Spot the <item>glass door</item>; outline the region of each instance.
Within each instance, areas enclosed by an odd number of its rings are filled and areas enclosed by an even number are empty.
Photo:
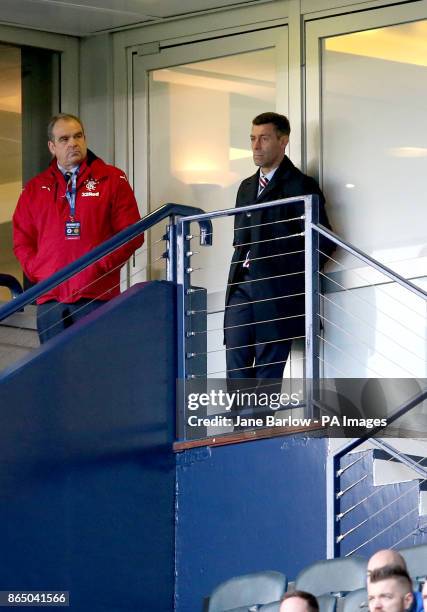
[[[347,240],[405,277],[425,287],[427,274],[427,207],[424,179],[427,169],[427,121],[424,102],[427,92],[427,3],[420,3],[325,19],[307,24],[307,102],[307,165],[310,173],[319,175],[328,204],[328,210],[335,231]],[[384,277],[373,274],[356,259],[338,252],[328,269],[332,273],[331,294],[325,298],[325,363],[334,370],[353,377],[388,375],[398,376],[425,375],[425,332],[422,303],[399,291],[395,283],[385,283]],[[405,373],[398,374],[397,364],[405,365]]]
[[[288,114],[288,47],[287,26],[168,48],[147,56],[133,52],[132,59],[133,98],[132,118],[133,154],[133,179],[138,202],[146,202],[146,212],[169,202],[196,206],[208,211],[234,207],[237,190],[241,180],[255,172],[249,138],[252,119],[261,112],[274,111]],[[197,270],[192,279],[194,284],[207,288],[209,310],[218,310],[218,317],[210,317],[209,325],[219,331],[209,335],[210,350],[222,349],[222,325],[225,291],[233,241],[233,218],[226,218],[214,223],[214,248],[198,249]],[[161,257],[164,246],[160,229],[149,237],[148,252],[143,252],[136,264],[151,279],[164,277],[164,262]],[[222,363],[210,364],[210,370],[225,370]],[[145,278],[136,270],[131,274],[138,280]]]
[[[288,106],[287,83],[287,27],[280,27],[262,31],[169,48],[153,55],[132,54],[133,94],[132,133],[134,145],[133,156],[133,181],[138,201],[145,203],[143,213],[154,209],[167,202],[174,202],[197,206],[209,210],[233,207],[238,186],[241,180],[255,171],[252,160],[249,137],[251,121],[255,115],[266,110],[276,110],[286,114]],[[218,238],[224,241],[227,262],[232,241],[230,234]],[[155,277],[159,273],[156,265],[151,273]]]

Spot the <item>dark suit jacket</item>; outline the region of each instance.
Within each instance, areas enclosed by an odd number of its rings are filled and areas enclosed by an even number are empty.
[[[235,251],[231,262],[226,299],[227,305],[230,294],[230,283],[237,283],[242,272],[242,262],[250,249],[250,269],[254,314],[254,318],[257,322],[275,320],[272,324],[256,324],[256,338],[258,342],[304,335],[304,295],[293,297],[285,297],[304,293],[304,236],[292,236],[304,231],[304,220],[288,220],[303,216],[303,204],[289,204],[273,207],[266,210],[236,215],[235,219],[234,240]],[[319,198],[319,219],[321,224],[330,227],[324,207],[325,199],[316,181],[296,168],[286,155],[270,182],[258,198],[257,194],[258,190],[259,170],[256,174],[242,181],[237,194],[236,207],[302,195],[317,194]],[[330,253],[333,249],[323,240],[321,248]]]

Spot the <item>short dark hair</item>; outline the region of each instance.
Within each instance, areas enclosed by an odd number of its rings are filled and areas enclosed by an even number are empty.
[[[281,600],[281,603],[289,599],[294,598],[298,598],[302,599],[307,602],[310,612],[319,612],[319,605],[317,600],[315,596],[309,592],[296,590],[291,592],[286,593]]]
[[[67,121],[75,121],[79,123],[81,127],[84,135],[85,132],[83,124],[80,118],[74,115],[66,113],[58,113],[51,118],[48,124],[47,131],[49,141],[53,142],[53,131],[54,127],[58,121],[62,120]]]
[[[287,117],[283,115],[279,114],[275,112],[266,112],[256,116],[251,123],[254,125],[262,125],[272,123],[275,127],[279,134],[289,136],[291,130],[289,121]]]
[[[393,578],[397,579],[401,584],[405,583],[405,586],[408,587],[409,591],[412,591],[412,582],[410,577],[406,569],[398,565],[385,565],[385,566],[372,570],[369,577],[369,583],[377,583],[381,581]]]

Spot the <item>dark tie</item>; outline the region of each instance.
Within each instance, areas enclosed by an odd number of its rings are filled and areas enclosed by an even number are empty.
[[[260,173],[259,180],[259,193],[261,193],[265,188],[268,184],[269,182],[268,178]]]

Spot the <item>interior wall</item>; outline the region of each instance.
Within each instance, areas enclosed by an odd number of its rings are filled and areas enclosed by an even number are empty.
[[[102,157],[110,163],[114,162],[131,175],[129,154],[130,148],[127,119],[128,105],[127,96],[130,85],[127,63],[127,53],[135,47],[160,41],[164,45],[194,41],[226,34],[231,34],[258,28],[278,25],[286,19],[289,23],[289,114],[292,124],[292,159],[300,167],[303,154],[301,94],[303,87],[301,76],[304,20],[324,13],[325,15],[342,12],[343,4],[346,12],[360,10],[360,4],[366,9],[380,5],[378,0],[365,1],[361,0],[279,0],[262,5],[219,11],[206,15],[174,20],[163,24],[154,24],[81,39],[79,68],[80,80],[80,112],[86,128],[90,146]],[[400,0],[389,0],[387,4],[398,4]]]
[[[325,488],[327,440],[323,438],[309,438],[290,436],[211,448],[192,449],[177,455],[176,506],[178,510],[176,538],[176,611],[201,610],[203,600],[222,582],[232,577],[268,569],[283,572],[291,581],[307,565],[326,557],[326,505]]]
[[[114,141],[113,84],[112,49],[112,34],[105,34],[97,36],[84,38],[80,43],[80,115],[84,123],[89,147],[100,157],[108,163],[114,163]]]

